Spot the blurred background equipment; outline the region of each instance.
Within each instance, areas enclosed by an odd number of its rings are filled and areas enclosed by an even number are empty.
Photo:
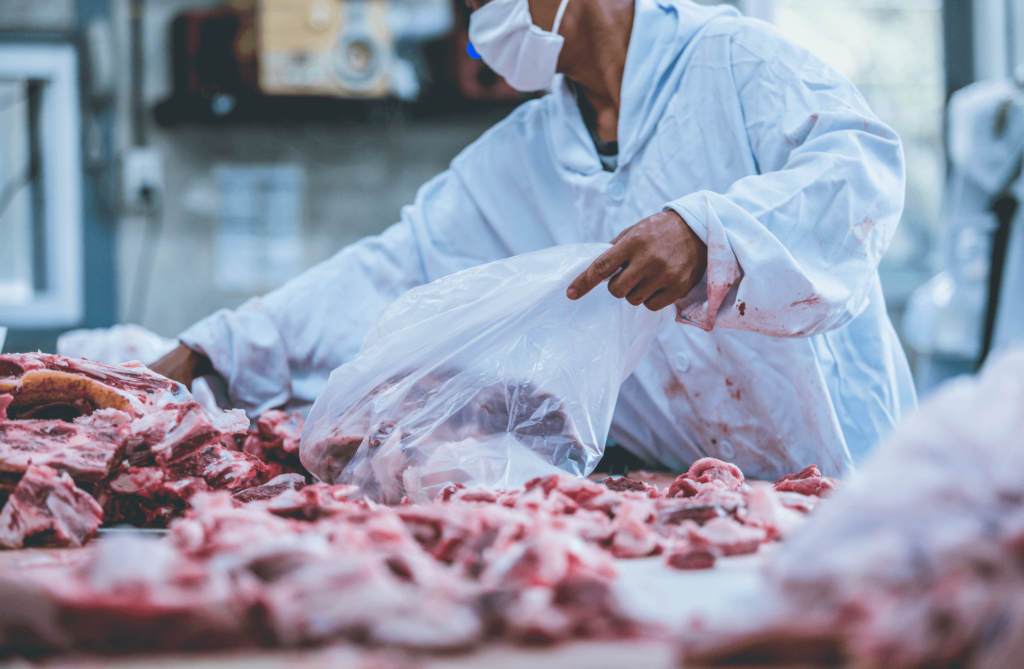
[[[417,102],[434,80],[425,48],[449,37],[456,24],[456,3],[451,0],[231,0],[225,5],[186,10],[173,19],[171,43],[174,78],[173,96],[157,108],[160,122],[173,123],[210,114],[222,118],[266,117],[269,99],[286,102],[286,113],[306,115],[329,101],[356,100],[395,100],[407,103]],[[326,110],[338,111],[338,105],[327,105]]]
[[[1024,191],[1021,168],[1024,157],[1024,66],[1020,67],[1016,80],[1005,79],[975,83],[956,93],[950,101],[948,123],[951,173],[941,271],[912,295],[905,318],[906,342],[919,354],[918,375],[920,385],[930,388],[948,377],[978,368],[993,349],[1024,338],[1024,290],[1024,217],[1019,204]]]

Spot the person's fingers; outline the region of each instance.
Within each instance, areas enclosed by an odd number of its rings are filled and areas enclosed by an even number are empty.
[[[629,250],[626,244],[617,244],[603,253],[597,258],[578,276],[574,279],[567,290],[567,297],[571,300],[579,299],[588,293],[596,286],[613,275],[629,258]]]
[[[620,272],[612,276],[608,283],[608,291],[615,297],[620,299],[626,297],[645,277],[642,269],[637,265],[631,263],[627,263],[624,269]]]
[[[673,291],[663,290],[657,291],[644,302],[645,307],[652,311],[658,311],[672,304],[678,299]]]
[[[639,306],[647,301],[660,289],[663,282],[658,280],[647,277],[641,280],[629,293],[625,299],[634,306]]]

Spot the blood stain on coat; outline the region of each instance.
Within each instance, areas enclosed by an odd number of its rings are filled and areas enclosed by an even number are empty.
[[[867,240],[876,224],[876,222],[870,218],[866,217],[852,227],[852,232],[861,244]]]
[[[793,302],[790,306],[793,307],[801,306],[814,307],[821,305],[821,297],[818,295],[814,295],[810,297],[803,300]]]
[[[677,396],[686,396],[685,388],[681,381],[673,375],[664,385],[663,388],[666,396],[671,399]]]
[[[745,302],[740,301],[738,305],[738,309],[740,316],[744,316],[746,307]]]

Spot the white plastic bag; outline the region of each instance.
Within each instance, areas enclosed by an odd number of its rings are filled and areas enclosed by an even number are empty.
[[[357,358],[335,370],[308,417],[299,450],[303,464],[322,481],[357,484],[369,498],[394,504],[406,496],[413,501],[428,501],[451,483],[505,488],[522,485],[531,478],[552,473],[589,474],[602,455],[619,387],[648,351],[651,340],[671,310],[654,313],[611,296],[602,286],[576,302],[564,296],[569,283],[609,246],[605,244],[581,244],[555,247],[472,268],[409,291],[380,313],[370,327]]]

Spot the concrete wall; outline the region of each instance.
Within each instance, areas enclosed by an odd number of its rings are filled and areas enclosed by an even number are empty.
[[[190,324],[217,309],[236,306],[258,291],[240,293],[219,290],[213,285],[219,192],[212,171],[217,164],[295,163],[304,169],[306,183],[302,225],[303,266],[308,267],[325,259],[340,248],[367,235],[376,234],[399,219],[401,206],[411,202],[419,186],[446,168],[455,155],[501,117],[489,116],[458,120],[356,124],[293,124],[285,123],[212,127],[195,125],[168,129],[150,129],[150,143],[161,150],[165,163],[166,194],[160,234],[155,243],[146,237],[146,228],[154,223],[138,217],[123,217],[118,232],[118,258],[120,321],[134,321],[165,336],[175,336]],[[141,310],[138,290],[140,271],[153,273]]]

